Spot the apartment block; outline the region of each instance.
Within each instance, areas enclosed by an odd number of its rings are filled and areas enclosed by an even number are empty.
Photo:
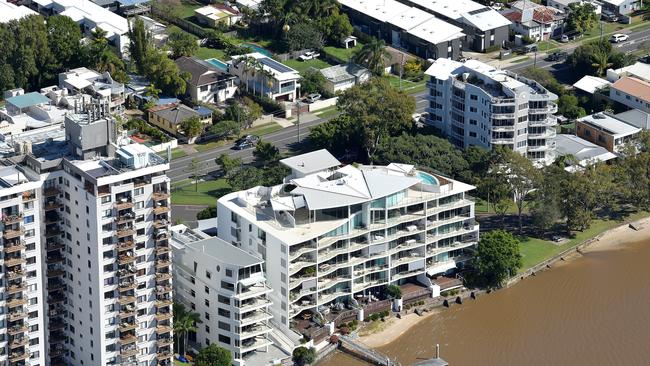
[[[231,351],[235,366],[280,364],[281,360],[290,358],[290,352],[284,351],[274,344],[270,336],[272,328],[269,322],[273,317],[268,309],[272,303],[268,296],[272,291],[267,282],[262,259],[216,237],[210,237],[201,232],[189,229],[183,225],[172,226],[172,243],[174,263],[174,293],[175,301],[182,303],[189,309],[200,315],[201,323],[192,339],[197,345],[206,346],[215,343]]]
[[[505,70],[500,70],[476,60],[469,60],[463,63],[446,59],[437,59],[425,73],[431,78],[428,83],[429,93],[427,97],[429,101],[427,123],[441,131],[458,147],[479,146],[490,149],[495,146],[500,145],[520,153],[538,164],[550,164],[555,158],[555,143],[557,119],[554,115],[557,111],[557,96],[549,91],[533,80],[527,79]]]
[[[478,225],[474,218],[474,203],[466,194],[475,187],[452,179],[418,170],[412,165],[363,166],[343,165],[325,149],[281,160],[292,171],[282,184],[271,187],[260,186],[226,195],[218,200],[218,236],[225,241],[264,260],[267,280],[273,292],[268,295],[271,300],[271,323],[285,334],[294,334],[288,330],[322,315],[327,323],[335,313],[355,304],[356,298],[378,293],[388,284],[416,283],[435,294],[434,278],[462,267],[478,242]]]
[[[3,213],[9,221],[17,217],[22,224],[12,223],[7,230],[13,234],[24,233],[24,241],[3,242],[5,251],[17,244],[26,246],[10,256],[17,260],[5,264],[7,275],[24,276],[28,287],[33,275],[38,287],[29,288],[14,306],[26,306],[25,312],[37,302],[41,313],[28,314],[28,318],[7,323],[30,338],[28,343],[43,350],[24,350],[31,365],[172,365],[171,256],[168,239],[168,227],[170,220],[168,162],[142,145],[116,146],[116,122],[109,114],[108,104],[95,104],[66,116],[64,138],[34,139],[41,142],[22,146],[13,157],[2,160],[3,170],[15,170],[2,175],[3,183],[10,182],[20,194],[3,188],[2,193],[14,198],[2,201]],[[37,289],[43,300],[34,302],[28,294]],[[40,255],[32,260],[28,254],[35,244]],[[32,342],[30,331],[44,334],[33,333],[41,340]],[[38,328],[31,325],[38,320],[42,323]]]

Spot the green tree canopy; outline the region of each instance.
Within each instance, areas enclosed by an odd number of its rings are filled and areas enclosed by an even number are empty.
[[[194,116],[189,118],[188,118],[181,122],[180,128],[185,136],[189,138],[192,138],[200,135],[203,130],[203,126],[198,116]]]
[[[346,13],[339,13],[338,11],[329,16],[321,18],[319,22],[319,27],[325,38],[326,43],[333,46],[340,46],[342,40],[346,37],[351,35],[353,31],[353,28]]]
[[[302,346],[296,348],[293,352],[292,359],[298,366],[302,366],[313,363],[316,359],[316,351],[313,347],[307,348]]]
[[[319,70],[313,69],[309,69],[302,73],[301,72],[300,87],[301,91],[303,95],[314,93],[318,93],[325,94],[325,88],[326,80],[323,74]]]
[[[198,42],[197,44],[198,39],[194,36],[190,34],[179,30],[171,32],[168,38],[167,44],[172,51],[173,58],[177,58],[183,56],[191,56],[198,51],[199,47]]]
[[[576,31],[582,33],[586,32],[594,28],[598,24],[599,16],[596,12],[596,8],[591,3],[585,2],[577,2],[569,4],[569,10],[567,20],[567,29],[570,31]]]
[[[305,49],[321,49],[324,44],[323,35],[316,25],[311,22],[301,22],[291,27],[285,35],[285,40],[286,47],[289,51],[293,51]]]
[[[387,63],[390,58],[390,55],[386,49],[386,45],[384,41],[373,37],[370,42],[365,43],[353,56],[353,60],[358,64],[363,65],[376,75],[383,75]]]
[[[224,175],[228,176],[234,172],[238,169],[242,167],[242,162],[241,158],[232,156],[227,154],[222,154],[215,159],[215,163],[221,167],[221,169],[224,173]]]
[[[47,27],[48,43],[57,64],[57,68],[72,68],[79,64],[80,58],[82,33],[78,24],[67,16],[55,15],[47,18]]]
[[[511,233],[501,230],[493,230],[485,233],[481,235],[480,242],[472,260],[473,266],[476,270],[477,275],[480,285],[489,288],[501,286],[508,277],[516,274],[518,270],[522,265],[522,258],[519,248],[519,242]]]
[[[227,138],[233,136],[239,136],[241,129],[241,125],[239,122],[232,120],[223,120],[211,125],[210,132],[215,135],[219,138]]]
[[[232,366],[232,355],[230,351],[224,348],[220,347],[215,343],[213,343],[208,346],[200,350],[195,362],[195,366]]]
[[[276,162],[280,159],[280,154],[279,149],[269,142],[263,141],[259,141],[256,146],[253,152],[253,156],[255,157],[256,161],[263,165],[263,166],[267,166]]]

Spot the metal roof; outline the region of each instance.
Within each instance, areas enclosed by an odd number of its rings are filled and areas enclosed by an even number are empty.
[[[15,106],[21,109],[32,106],[42,104],[50,104],[50,99],[44,96],[37,92],[31,92],[21,95],[20,95],[6,99],[6,102]]]
[[[341,165],[341,163],[330,153],[325,149],[319,150],[291,157],[280,160],[280,162],[291,169],[303,174],[308,174],[320,171]]]

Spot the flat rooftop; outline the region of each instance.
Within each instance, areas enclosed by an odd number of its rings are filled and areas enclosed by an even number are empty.
[[[202,233],[194,231],[181,225],[172,228],[172,240],[177,248],[186,248],[200,253],[203,255],[211,257],[217,261],[230,264],[239,267],[246,267],[265,262],[260,258],[256,257],[243,250],[238,248],[231,244],[217,237],[210,237]]]
[[[585,117],[579,118],[578,121],[586,123],[612,135],[616,138],[623,137],[639,133],[641,129],[635,126],[629,124],[616,117],[616,116],[605,113],[597,113]]]
[[[18,20],[22,18],[30,15],[34,15],[39,14],[34,11],[23,5],[18,6],[14,4],[9,3],[5,0],[0,0],[0,23],[7,23],[13,20]]]

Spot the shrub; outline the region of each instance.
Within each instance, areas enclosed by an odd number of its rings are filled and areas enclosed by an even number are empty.
[[[407,310],[410,310],[411,306],[410,304],[406,304],[405,306],[404,304],[404,308]]]
[[[272,113],[276,113],[279,111],[284,110],[284,107],[278,102],[272,99],[265,96],[254,95],[250,93],[242,92],[242,94],[253,100],[253,101],[261,106],[264,112],[268,114]]]
[[[295,363],[300,366],[313,363],[316,358],[316,351],[313,347],[307,348],[302,346],[297,348],[293,351],[292,359]]]

